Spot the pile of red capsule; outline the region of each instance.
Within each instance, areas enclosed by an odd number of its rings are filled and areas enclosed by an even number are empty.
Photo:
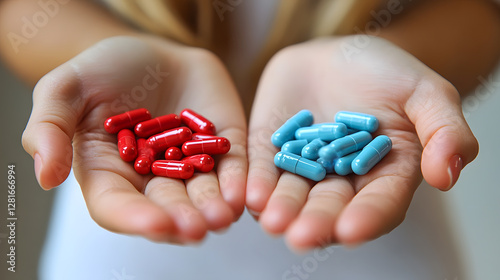
[[[184,109],[179,116],[175,114],[169,114],[152,119],[150,112],[143,108],[123,113],[109,118],[104,123],[104,128],[108,133],[117,134],[119,155],[125,162],[133,162],[136,172],[145,175],[151,172],[155,175],[180,179],[188,179],[192,177],[195,171],[202,172],[208,172],[212,170],[215,163],[211,155],[226,154],[230,149],[230,143],[227,138],[215,136],[216,129],[213,123],[190,109]]]

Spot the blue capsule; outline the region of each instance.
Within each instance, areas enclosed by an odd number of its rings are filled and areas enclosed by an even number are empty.
[[[335,121],[343,123],[349,128],[354,129],[365,131],[372,132],[376,131],[379,125],[379,123],[376,117],[372,115],[360,113],[343,111],[339,111],[335,116]]]
[[[347,128],[345,124],[341,123],[326,123],[322,124],[313,125],[308,127],[299,128],[295,133],[295,139],[305,139],[311,141],[318,138],[324,141],[332,141],[347,135]]]
[[[357,132],[359,132],[359,130],[348,128],[347,131],[347,135],[353,134]]]
[[[272,134],[271,140],[274,145],[279,148],[286,142],[294,139],[295,133],[296,130],[302,127],[309,126],[313,123],[313,117],[312,113],[308,110],[301,110],[296,114],[289,119],[277,130]]]
[[[324,179],[326,175],[326,170],[322,165],[317,162],[306,159],[294,154],[289,153],[285,152],[278,152],[274,158],[274,162],[276,166],[290,172],[307,178],[316,181],[320,181]]]
[[[363,148],[359,155],[356,157],[352,163],[352,168],[353,172],[359,175],[363,175],[367,173],[391,150],[392,146],[392,142],[389,137],[384,135],[380,135]]]
[[[327,173],[333,173],[334,171],[334,162],[332,161],[328,161],[322,158],[318,158],[317,161],[319,163],[324,167]],[[350,165],[349,166],[350,168]]]
[[[351,165],[354,159],[358,156],[361,151],[356,151],[358,152],[355,152],[340,158],[334,160],[334,169],[337,174],[340,175],[344,176],[353,173]]]
[[[301,152],[301,156],[307,159],[313,160],[317,160],[319,157],[318,153],[320,149],[321,148],[326,145],[327,145],[327,143],[319,139],[315,139],[310,142],[310,143],[303,147],[302,151]]]
[[[344,156],[362,149],[366,145],[372,140],[371,134],[365,131],[360,131],[333,141],[329,144],[320,149],[319,154],[320,157],[326,160],[333,160]]]
[[[287,142],[282,145],[281,150],[281,151],[286,152],[292,153],[297,155],[301,155],[302,150],[308,143],[308,141],[304,139],[300,140],[292,140]]]

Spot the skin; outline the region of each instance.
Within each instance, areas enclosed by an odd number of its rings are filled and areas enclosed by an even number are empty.
[[[411,55],[384,40],[372,36],[371,47],[352,57],[346,56],[342,51],[343,44],[352,43],[356,36],[314,41],[285,49],[270,62],[259,85],[249,128],[249,159],[250,165],[247,189],[247,207],[255,213],[260,213],[260,223],[266,231],[272,234],[285,234],[287,242],[293,249],[304,250],[332,242],[352,245],[375,238],[388,232],[402,222],[414,192],[422,180],[421,165],[423,174],[431,185],[447,191],[454,182],[447,175],[448,161],[458,153],[466,164],[474,159],[477,153],[477,143],[462,115],[459,94],[452,85]],[[389,136],[393,143],[393,149],[382,162],[366,175],[335,176],[330,174],[326,180],[317,183],[280,170],[274,166],[273,159],[278,149],[268,141],[275,129],[278,118],[301,109],[308,109],[314,112],[315,122],[327,122],[332,120],[335,112],[342,110],[368,113],[377,116],[381,125],[374,136],[381,134]]]
[[[203,50],[182,47],[153,38],[114,37],[102,41],[60,66],[40,80],[34,91],[34,108],[23,136],[23,147],[34,156],[37,179],[45,189],[53,188],[66,178],[70,169],[72,147],[74,152],[73,165],[76,178],[80,184],[90,212],[96,222],[111,231],[143,235],[153,240],[181,243],[194,242],[202,239],[208,230],[220,230],[228,227],[243,211],[247,163],[245,142],[246,128],[243,111],[235,89],[224,67],[216,57]],[[116,149],[116,136],[105,132],[102,125],[105,119],[126,109],[128,105],[148,108],[153,116],[159,116],[189,108],[200,111],[217,125],[217,134],[227,138],[234,144],[232,150],[227,154],[219,157],[216,172],[198,173],[191,179],[183,180],[140,175],[134,171],[132,165],[121,160]],[[133,93],[138,84],[147,90],[147,98]],[[152,76],[147,68],[157,70],[160,76]]]
[[[249,123],[248,136],[243,110],[236,89],[222,61],[208,51],[184,46],[137,32],[88,1],[69,1],[29,43],[21,45],[17,55],[6,34],[20,31],[22,24],[19,19],[40,10],[36,0],[4,1],[0,4],[0,49],[3,59],[26,81],[36,85],[33,95],[33,111],[23,136],[23,146],[34,159],[37,178],[43,189],[51,189],[64,181],[72,165],[93,219],[104,228],[120,233],[140,235],[152,240],[183,244],[202,240],[208,230],[223,230],[240,216],[245,206],[257,217],[265,230],[272,234],[284,234],[290,247],[298,251],[334,243],[353,245],[377,238],[395,228],[403,219],[413,194],[423,177],[434,187],[445,190],[455,183],[448,172],[451,159],[458,155],[466,166],[477,155],[478,145],[462,115],[458,91],[465,92],[476,86],[478,75],[487,75],[497,61],[500,48],[500,23],[498,13],[488,1],[424,1],[395,19],[375,37],[370,37],[370,44],[353,55],[347,55],[341,47],[365,36],[329,38],[309,42],[283,49],[269,62],[259,84]],[[144,83],[148,66],[156,68],[158,64],[161,72],[169,72],[157,86],[147,90],[147,100],[132,100],[139,107],[146,107],[156,116],[191,108],[200,112],[215,123],[219,134],[228,138],[234,146],[228,154],[219,158],[216,172],[198,175],[187,181],[139,176],[117,156],[115,136],[105,133],[102,124],[115,108],[114,103]],[[382,163],[365,176],[330,177],[317,184],[276,168],[271,160],[277,150],[269,141],[271,133],[297,110],[309,108],[318,122],[329,121],[339,109],[375,114],[382,123],[378,133],[390,136],[395,146]],[[462,32],[446,32],[455,28]]]

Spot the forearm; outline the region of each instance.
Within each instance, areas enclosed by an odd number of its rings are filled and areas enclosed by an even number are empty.
[[[109,14],[97,5],[88,0],[60,0],[48,1],[26,0],[22,1],[16,0],[5,0],[0,2],[0,54],[5,62],[27,82],[33,84],[37,82],[43,75],[97,42],[106,38],[119,35],[135,35],[135,31]],[[41,3],[53,3],[50,7],[44,7]]]
[[[380,33],[380,37],[387,39],[411,53],[454,84],[462,94],[467,94],[479,83],[478,77],[485,76],[494,69],[500,59],[500,10],[492,1],[482,0],[442,0],[440,1],[426,1],[413,7],[406,14],[405,11],[392,22]]]

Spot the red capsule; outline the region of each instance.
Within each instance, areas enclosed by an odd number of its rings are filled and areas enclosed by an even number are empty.
[[[160,176],[179,179],[188,179],[192,177],[194,172],[194,166],[189,163],[179,161],[165,160],[158,160],[153,163],[152,167],[152,171],[154,175]]]
[[[146,145],[146,139],[141,138],[137,140],[138,152],[138,156],[135,162],[134,167],[137,173],[144,175],[149,174],[151,171],[151,166],[153,162],[154,162],[156,158],[156,154],[151,148]]]
[[[181,160],[182,162],[186,162],[192,164],[195,170],[201,172],[208,172],[212,170],[215,164],[214,160],[210,155],[206,154],[196,154],[198,155],[194,155],[186,157]]]
[[[130,130],[128,129],[124,129],[119,131],[117,138],[118,138],[118,148],[120,156],[124,161],[129,162],[135,160],[138,154],[137,148],[137,144],[136,142],[134,133]]]
[[[168,160],[181,160],[183,156],[181,149],[177,147],[169,147],[165,152],[165,159]]]
[[[153,149],[156,153],[160,153],[164,151],[170,147],[178,146],[191,139],[192,133],[190,129],[186,127],[181,127],[166,131],[162,133],[154,135],[148,138],[147,145]]]
[[[167,130],[181,126],[181,121],[179,117],[175,114],[169,114],[162,116],[156,118],[139,123],[136,125],[134,130],[136,135],[139,137],[146,138],[153,135],[161,132]]]
[[[104,122],[104,126],[105,130],[109,133],[116,133],[123,129],[131,129],[137,124],[144,121],[151,119],[151,115],[149,111],[143,108],[123,113],[109,118]]]
[[[224,154],[229,151],[231,146],[229,140],[223,137],[215,137],[211,139],[201,140],[193,140],[185,142],[182,147],[182,152],[187,156],[198,154],[210,154],[208,155]]]
[[[183,123],[185,124],[195,132],[197,132],[211,135],[215,135],[216,130],[214,124],[192,110],[188,109],[184,109],[180,114],[180,117]]]
[[[203,140],[216,138],[218,136],[211,135],[200,133],[193,133],[191,141],[192,140]]]

